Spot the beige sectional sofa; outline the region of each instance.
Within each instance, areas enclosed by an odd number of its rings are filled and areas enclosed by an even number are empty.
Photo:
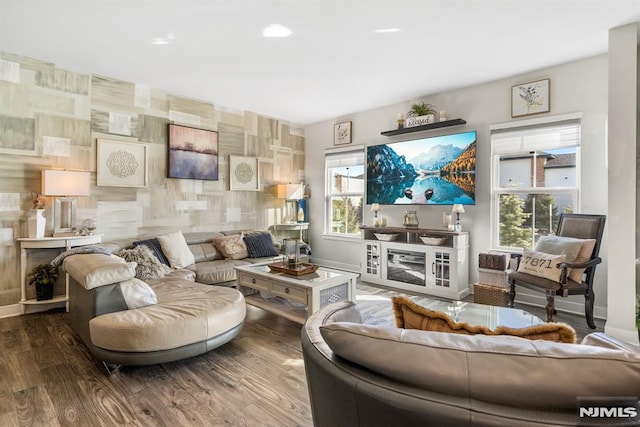
[[[319,427],[404,425],[409,426],[556,426],[595,425],[579,418],[578,397],[637,399],[640,394],[640,348],[619,341],[602,333],[591,333],[578,345],[505,336],[467,335],[367,325],[354,302],[340,302],[326,307],[310,316],[302,330],[302,345],[311,403],[314,426]],[[616,425],[639,425],[636,419],[618,419]]]
[[[135,242],[154,240],[156,236],[145,235],[138,238],[107,242],[92,248],[94,253],[67,254],[62,261],[63,268],[70,276],[70,313],[72,326],[96,359],[110,372],[120,365],[144,365],[168,362],[204,353],[229,341],[241,331],[246,313],[246,308],[243,294],[235,288],[235,266],[269,262],[274,257],[225,259],[213,243],[213,238],[239,233],[198,232],[182,233],[195,262],[182,268],[172,269],[161,277],[142,281],[135,277],[137,264],[112,255],[133,247]]]

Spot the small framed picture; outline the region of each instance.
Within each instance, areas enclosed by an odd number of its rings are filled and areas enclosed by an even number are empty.
[[[101,139],[97,139],[97,186],[104,186],[129,187],[146,187],[148,179],[147,170],[147,145],[138,143]]]
[[[334,126],[334,145],[341,145],[350,144],[352,141],[352,121],[345,121],[347,122],[336,123]]]
[[[550,78],[512,86],[511,94],[512,118],[548,112],[550,111]]]
[[[250,157],[229,155],[229,175],[230,191],[260,191],[259,168],[259,162],[257,157]]]

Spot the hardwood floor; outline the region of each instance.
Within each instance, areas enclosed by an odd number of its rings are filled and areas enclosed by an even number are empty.
[[[239,335],[229,343],[204,355],[177,362],[145,367],[124,367],[114,375],[108,376],[99,368],[69,326],[67,312],[57,311],[0,319],[0,426],[172,426],[311,426],[312,422],[300,345],[300,325],[249,305],[245,326]],[[557,319],[572,325],[581,336],[591,331],[582,316],[559,313]],[[523,306],[525,310],[541,316],[544,310]],[[366,291],[383,293],[388,291],[373,288]],[[603,321],[598,321],[598,329],[602,331]],[[365,291],[366,284],[358,287]]]

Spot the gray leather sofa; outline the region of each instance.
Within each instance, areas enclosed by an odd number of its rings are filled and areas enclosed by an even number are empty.
[[[273,257],[232,259],[225,259],[223,255],[214,245],[213,239],[219,236],[226,236],[243,232],[255,232],[255,230],[247,230],[243,231],[235,230],[234,231],[206,232],[183,232],[186,241],[195,259],[196,263],[185,267],[195,274],[195,281],[207,284],[222,284],[226,282],[232,282],[236,279],[235,266],[272,262]],[[112,253],[134,246],[134,242],[152,239],[166,232],[158,232],[156,233],[147,233],[134,238],[115,240],[99,245]]]
[[[235,288],[235,266],[271,262],[273,257],[259,258],[225,259],[212,242],[215,237],[239,233],[239,231],[224,232],[187,232],[183,234],[196,263],[173,271],[161,278],[145,281],[155,295],[157,302],[151,305],[129,309],[121,286],[135,277],[135,267],[102,253],[73,254],[63,258],[63,269],[70,274],[70,314],[72,326],[95,358],[110,372],[120,365],[145,365],[169,362],[205,353],[229,341],[241,331],[246,313],[246,307],[243,294]],[[154,238],[163,232],[103,243],[96,249],[113,254],[133,246],[134,242]]]
[[[623,343],[601,333],[590,334],[579,344],[566,344],[504,336],[472,336],[365,325],[356,305],[350,301],[330,305],[310,316],[302,330],[302,347],[315,427],[394,426],[566,426],[578,424],[577,396],[640,396],[640,349]],[[637,419],[615,425],[638,425]]]

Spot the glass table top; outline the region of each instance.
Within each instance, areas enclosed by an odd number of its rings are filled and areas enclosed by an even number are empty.
[[[500,307],[461,301],[446,301],[428,297],[416,296],[409,296],[415,303],[426,308],[446,313],[454,320],[458,322],[465,322],[471,325],[485,326],[490,329],[494,329],[499,326],[505,326],[513,328],[520,328],[545,323],[542,319],[524,310],[505,307]],[[364,318],[368,317],[376,324],[383,326],[395,326],[392,305],[389,295],[363,294],[359,289],[356,301]]]
[[[521,328],[538,324],[545,323],[545,321],[530,313],[521,309],[516,309],[459,301],[444,301],[421,297],[413,297],[412,300],[418,304],[428,308],[446,313],[454,320],[458,322],[465,322],[471,325],[484,325],[491,329],[494,329],[499,326],[505,326],[513,328]]]

